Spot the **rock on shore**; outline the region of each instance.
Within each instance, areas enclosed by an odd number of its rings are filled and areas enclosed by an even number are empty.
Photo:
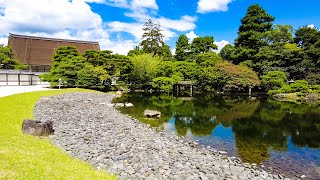
[[[106,94],[78,93],[72,93],[50,97],[44,97],[39,100],[34,110],[35,120],[48,121],[54,121],[55,135],[50,136],[51,141],[72,156],[86,161],[97,169],[101,168],[117,175],[121,179],[232,179],[284,179],[279,175],[273,175],[257,168],[253,168],[245,164],[241,163],[239,159],[227,157],[216,151],[200,147],[196,143],[177,136],[163,133],[151,128],[128,116],[122,114],[113,107],[109,106],[114,95]]]

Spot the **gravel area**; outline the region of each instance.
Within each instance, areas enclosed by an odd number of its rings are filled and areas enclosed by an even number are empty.
[[[285,179],[280,175],[274,175],[258,168],[256,166],[243,163],[238,158],[225,156],[224,153],[213,149],[202,147],[196,143],[174,135],[164,133],[141,123],[129,116],[122,114],[112,106],[111,101],[116,95],[104,94],[80,93],[72,93],[48,97],[42,97],[38,102],[34,110],[34,115],[36,120],[46,121],[50,120],[54,121],[55,134],[50,136],[51,141],[72,156],[84,160],[99,170],[101,168],[115,174],[121,179],[203,179]]]

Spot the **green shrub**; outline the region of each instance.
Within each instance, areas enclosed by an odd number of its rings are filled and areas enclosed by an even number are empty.
[[[174,82],[174,79],[169,77],[156,77],[158,78],[154,78],[150,84],[151,84],[153,88],[162,90],[168,93],[172,91]]]
[[[312,74],[308,74],[306,77],[306,80],[309,84],[314,85],[320,84],[320,74],[314,73],[310,73]]]
[[[292,87],[286,84],[285,84],[280,88],[280,92],[283,93],[289,93],[293,92],[292,88],[290,88]]]
[[[296,80],[298,81],[294,81],[296,82],[290,85],[290,86],[293,92],[299,92],[308,93],[309,91],[309,89],[308,82],[304,80]]]
[[[278,89],[285,85],[285,81],[287,80],[286,74],[284,72],[280,71],[269,71],[267,74],[267,75],[262,76],[262,85],[268,90],[273,90]]]
[[[271,95],[286,93],[291,93],[293,92],[291,87],[289,85],[285,84],[281,87],[281,88],[273,90],[272,89],[268,91],[268,94]]]

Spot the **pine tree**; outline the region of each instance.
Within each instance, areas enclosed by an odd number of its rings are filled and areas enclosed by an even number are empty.
[[[158,53],[161,48],[163,43],[163,37],[164,37],[161,32],[162,31],[161,28],[160,24],[158,22],[157,24],[153,23],[151,19],[149,19],[144,25],[143,29],[144,33],[142,37],[142,42],[140,43],[140,47],[141,45],[143,51],[147,53],[153,53],[154,55]]]
[[[176,43],[176,56],[175,56],[178,61],[186,61],[186,59],[187,59],[190,52],[190,45],[188,39],[186,35],[180,35]]]
[[[235,47],[237,48],[236,57],[236,64],[247,60],[254,60],[254,56],[260,48],[267,45],[267,43],[264,39],[264,33],[272,29],[273,22],[275,18],[270,15],[258,4],[254,4],[248,8],[247,12],[245,16],[241,21],[241,25],[238,32],[238,37],[235,41]]]

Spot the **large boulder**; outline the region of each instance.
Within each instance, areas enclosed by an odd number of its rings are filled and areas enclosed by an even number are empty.
[[[144,112],[144,117],[147,118],[160,118],[161,116],[161,112],[153,110],[149,110],[147,108]]]
[[[53,122],[51,121],[41,122],[43,121],[37,121],[25,119],[23,122],[22,126],[22,130],[24,134],[32,135],[37,136],[47,136],[54,133],[53,124]]]

